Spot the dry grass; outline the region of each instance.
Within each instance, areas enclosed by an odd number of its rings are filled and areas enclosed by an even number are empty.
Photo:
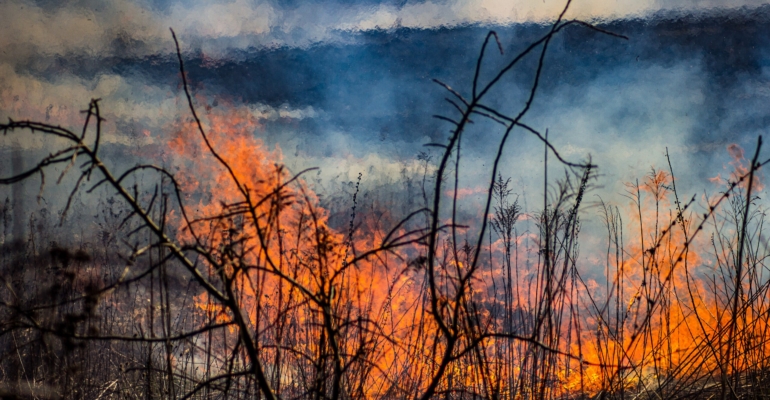
[[[183,156],[193,145],[202,155],[179,173],[144,164],[115,175],[100,159],[101,121],[99,100],[91,101],[82,133],[30,120],[0,124],[3,133],[32,132],[61,140],[66,144],[28,171],[0,179],[7,186],[49,170],[76,175],[73,195],[106,186],[115,195],[101,202],[100,230],[65,248],[52,245],[51,216],[22,216],[40,220],[25,238],[2,243],[0,306],[0,396],[12,398],[140,398],[487,399],[612,397],[617,398],[768,398],[770,389],[767,251],[762,240],[764,215],[755,201],[760,142],[753,160],[698,213],[695,202],[680,203],[673,171],[655,172],[628,188],[636,210],[601,205],[608,238],[602,279],[589,280],[579,258],[580,211],[594,178],[595,165],[565,161],[542,133],[521,121],[533,103],[550,38],[572,25],[618,37],[581,21],[564,21],[561,15],[548,32],[491,77],[478,76],[490,40],[498,40],[493,31],[485,38],[469,98],[437,81],[448,93],[454,117],[439,116],[453,127],[436,163],[424,156],[426,179],[422,180],[424,207],[401,217],[361,200],[357,183],[348,222],[339,233],[301,176],[270,162],[270,153],[244,131],[234,116],[198,115],[185,80],[183,84],[194,123],[179,127],[180,137],[168,147]],[[514,128],[542,139],[546,161],[558,162],[567,171],[561,180],[543,179],[552,186],[539,213],[527,216],[538,228],[530,233],[519,228],[522,211],[499,167],[505,147]],[[489,177],[486,207],[478,221],[458,221],[461,143],[473,117],[498,123],[503,133]],[[513,114],[484,105],[491,88],[528,56],[538,60],[530,95]],[[3,209],[3,240],[13,222],[8,202]],[[207,131],[201,118],[214,122]]]

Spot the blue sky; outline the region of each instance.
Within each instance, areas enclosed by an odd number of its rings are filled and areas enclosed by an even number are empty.
[[[11,0],[0,3],[0,117],[43,119],[77,127],[81,110],[91,97],[102,97],[112,161],[117,169],[133,164],[136,153],[127,150],[161,142],[168,122],[185,115],[169,27],[178,32],[194,88],[212,105],[223,103],[248,110],[263,121],[265,128],[255,134],[283,149],[286,164],[294,170],[319,165],[322,171],[314,179],[321,191],[352,180],[363,171],[365,184],[373,186],[398,181],[406,173],[419,173],[417,155],[426,143],[444,140],[450,126],[430,116],[451,113],[442,89],[430,81],[437,77],[467,94],[479,46],[489,28],[498,31],[506,55],[490,54],[482,79],[541,33],[565,4],[560,1],[337,1],[317,2],[295,1],[25,1]],[[685,1],[575,0],[567,17],[581,18],[630,37],[627,41],[600,35],[582,28],[570,28],[554,41],[547,56],[542,85],[526,123],[548,132],[562,154],[576,162],[590,155],[600,168],[599,195],[623,201],[624,183],[644,176],[652,167],[665,168],[664,151],[668,148],[683,191],[692,194],[718,189],[706,179],[726,172],[728,144],[737,143],[749,151],[770,123],[770,45],[766,34],[770,28],[770,7],[761,1]],[[542,146],[525,132],[516,132],[506,151],[503,173],[512,177],[521,195],[542,192]],[[490,155],[500,129],[480,123],[467,136],[463,185],[472,190],[488,179]],[[490,95],[490,101],[508,112],[516,110],[531,83],[533,60],[528,60]],[[35,139],[4,139],[3,148],[22,147],[28,156],[46,146]]]

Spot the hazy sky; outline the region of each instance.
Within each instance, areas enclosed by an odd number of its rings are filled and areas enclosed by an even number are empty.
[[[382,1],[129,1],[29,1],[7,0],[0,2],[0,118],[39,119],[77,128],[89,99],[100,97],[106,118],[110,160],[118,170],[134,163],[142,148],[163,142],[171,121],[186,116],[169,26],[178,33],[199,106],[242,109],[259,119],[264,127],[253,133],[283,150],[285,162],[293,169],[320,165],[319,183],[352,181],[362,171],[365,184],[400,179],[403,170],[415,169],[424,143],[446,140],[449,126],[431,115],[452,113],[444,91],[430,80],[438,77],[467,95],[478,50],[488,29],[498,31],[505,55],[490,51],[482,81],[526,44],[540,36],[565,4],[554,0]],[[626,41],[575,27],[558,37],[549,49],[540,92],[525,122],[541,130],[548,129],[554,144],[569,160],[578,161],[590,155],[600,168],[603,197],[624,192],[623,183],[642,177],[653,167],[665,167],[664,149],[668,148],[683,189],[692,194],[717,189],[707,178],[729,173],[727,146],[734,142],[750,151],[770,122],[770,41],[770,8],[765,1],[705,1],[575,0],[567,17],[584,19],[629,37]],[[507,148],[503,172],[517,182],[516,193],[536,193],[542,190],[542,145],[530,136],[518,131]],[[501,132],[494,125],[479,123],[466,136],[464,185],[471,194],[487,181],[490,155]],[[533,60],[529,59],[490,94],[490,102],[508,113],[517,110],[531,83]],[[27,138],[21,144],[27,156],[44,144]],[[17,142],[5,138],[3,158]]]

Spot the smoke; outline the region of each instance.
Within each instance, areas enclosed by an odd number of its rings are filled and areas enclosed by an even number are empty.
[[[499,32],[505,55],[489,52],[481,76],[482,84],[515,53],[544,33],[545,26],[564,4],[560,2],[454,1],[396,2],[281,2],[237,0],[228,2],[122,1],[107,2],[75,1],[63,3],[14,1],[0,3],[0,118],[44,120],[79,130],[83,109],[90,98],[101,98],[105,121],[104,141],[113,148],[109,162],[119,171],[135,164],[138,157],[152,158],[168,138],[164,129],[178,119],[189,118],[168,27],[173,27],[179,36],[198,107],[226,107],[247,111],[261,122],[255,132],[269,146],[279,146],[290,169],[321,167],[309,181],[329,190],[350,182],[363,172],[363,187],[396,187],[402,178],[418,179],[423,170],[419,158],[433,151],[424,144],[445,142],[450,125],[431,117],[435,114],[453,116],[446,92],[430,80],[437,77],[467,95],[480,44],[489,28]],[[601,197],[623,201],[624,184],[667,164],[664,154],[669,152],[680,190],[690,194],[713,188],[708,181],[731,162],[725,147],[734,142],[751,152],[757,135],[766,130],[770,115],[765,106],[770,85],[766,60],[770,45],[762,34],[770,27],[769,8],[757,2],[676,2],[575,0],[569,15],[600,22],[604,28],[629,36],[628,42],[579,28],[568,29],[551,44],[537,95],[525,122],[548,135],[562,156],[574,162],[591,158],[599,166]],[[480,204],[501,132],[497,125],[479,120],[464,137],[461,186],[472,209]],[[526,132],[515,130],[505,150],[501,174],[513,177],[524,204],[542,204],[534,196],[542,192],[543,144]],[[488,95],[490,105],[515,114],[530,90],[535,59],[529,58]],[[24,149],[26,164],[47,148],[36,136],[25,136],[19,141],[4,140],[4,146]],[[558,163],[551,162],[550,177],[562,173]]]
[[[543,23],[553,20],[563,7],[563,2],[555,1],[512,2],[501,0],[401,1],[325,2],[281,2],[261,0],[206,1],[179,1],[120,0],[105,2],[90,0],[61,2],[10,0],[0,4],[0,56],[3,62],[28,60],[32,58],[77,55],[104,57],[137,57],[173,51],[167,28],[174,27],[184,40],[187,49],[196,48],[209,52],[223,53],[230,50],[282,46],[307,46],[341,39],[341,33],[400,28],[420,29],[453,28],[465,25],[506,25],[529,22]],[[660,11],[674,11],[680,13],[703,13],[715,9],[726,10],[757,6],[768,3],[762,0],[712,1],[679,0],[675,1],[632,1],[585,0],[573,2],[567,17],[594,20],[609,20],[645,17]]]

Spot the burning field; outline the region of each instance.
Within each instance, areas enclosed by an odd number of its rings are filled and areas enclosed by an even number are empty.
[[[617,22],[600,24],[569,17],[569,2],[563,12],[511,49],[494,30],[480,35],[468,76],[450,84],[435,78],[432,83],[443,109],[416,159],[401,164],[397,182],[368,180],[387,168],[384,155],[352,179],[327,180],[329,165],[304,166],[298,144],[294,155],[268,134],[278,121],[300,130],[302,118],[319,118],[317,109],[255,107],[229,96],[211,95],[193,77],[218,63],[204,54],[190,68],[183,41],[172,31],[177,99],[132,122],[139,132],[122,150],[109,118],[124,121],[108,100],[92,99],[82,113],[35,106],[32,84],[19,85],[29,92],[0,88],[0,109],[19,114],[0,125],[9,157],[2,164],[0,222],[0,398],[367,399],[770,398],[770,304],[764,166],[768,161],[761,136],[718,144],[719,175],[680,171],[686,151],[661,152],[654,163],[622,177],[549,129],[537,100],[543,90],[552,108],[560,108],[550,76],[562,74],[558,66],[549,71],[549,53],[587,39],[608,47],[634,40]],[[350,147],[339,163],[372,162]],[[586,123],[573,115],[576,130]],[[693,196],[692,187],[710,188]],[[382,128],[380,142],[392,133]]]

